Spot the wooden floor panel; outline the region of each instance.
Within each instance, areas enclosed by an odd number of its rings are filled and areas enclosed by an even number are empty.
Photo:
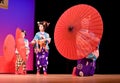
[[[35,74],[20,75],[10,74],[0,74],[0,83],[120,83],[120,75],[113,74],[107,75],[103,75],[95,74],[94,76],[86,77],[79,77],[73,76],[70,74],[49,74],[46,76],[45,77],[42,73],[40,76],[38,76]]]

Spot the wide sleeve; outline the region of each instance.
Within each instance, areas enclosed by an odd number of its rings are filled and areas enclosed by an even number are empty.
[[[33,43],[35,48],[37,47],[38,49],[38,42],[36,42],[40,39],[39,34],[40,33],[36,33],[32,41],[30,42]]]
[[[26,54],[28,55],[30,52],[29,42],[28,39],[23,40],[25,41],[25,42]]]
[[[39,34],[40,33],[36,33],[33,39],[34,40],[39,40],[40,39]]]
[[[46,36],[46,40],[49,44],[51,41],[51,39],[49,34],[47,32]]]

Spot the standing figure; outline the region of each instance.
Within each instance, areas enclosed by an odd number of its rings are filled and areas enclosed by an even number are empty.
[[[40,69],[43,68],[44,75],[47,75],[47,70],[48,62],[49,48],[48,44],[51,42],[51,39],[48,33],[44,31],[46,30],[45,29],[49,26],[50,23],[46,22],[48,21],[43,21],[41,22],[37,22],[39,28],[39,32],[36,33],[33,40],[32,39],[31,43],[34,44],[35,48],[34,46],[34,50],[36,54],[36,60],[37,74],[38,76],[40,73]]]
[[[95,72],[96,66],[96,61],[99,55],[99,47],[91,53],[86,57],[82,59],[77,60],[77,66],[73,68],[73,70],[72,75],[75,76],[82,76],[80,77],[85,76],[93,76]]]
[[[16,68],[15,71],[16,74],[23,73],[21,74],[26,74],[27,73],[26,68],[26,62],[28,58],[30,51],[29,43],[28,39],[25,38],[26,34],[26,31],[25,30],[21,30],[21,36],[23,39],[24,44],[25,46],[24,45],[25,49],[26,50],[22,50],[25,51],[26,56],[24,57],[27,59],[24,60],[22,56],[20,54],[17,48],[16,47],[15,55],[16,53],[16,57],[15,68]],[[22,71],[22,72],[21,73],[21,71]]]

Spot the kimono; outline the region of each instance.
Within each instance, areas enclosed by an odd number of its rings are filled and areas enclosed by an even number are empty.
[[[88,58],[84,58],[82,59],[81,59],[77,61],[76,74],[78,76],[93,76],[95,72],[96,66],[96,61],[93,60]]]
[[[17,47],[15,52],[17,59],[16,57],[15,68],[15,72],[16,74],[21,73],[26,74],[26,61],[24,61],[20,54],[19,53],[17,49]],[[29,43],[28,39],[24,38],[24,40],[26,51],[26,59],[27,60],[30,52]],[[21,72],[21,68],[22,66],[22,71],[24,72]]]
[[[73,71],[73,75],[79,76],[83,77],[81,76],[93,76],[95,72],[96,66],[96,61],[99,55],[99,53],[98,49],[96,50],[91,53],[86,57],[82,59],[77,60],[77,65],[78,66],[74,67]]]
[[[37,70],[39,73],[40,69],[41,68],[43,67],[43,71],[46,72],[47,72],[48,61],[49,49],[49,45],[48,47],[49,42],[51,39],[49,36],[49,34],[45,32],[37,32],[35,35],[34,39],[32,40],[37,42],[36,43],[34,48],[36,55],[36,64]],[[39,41],[42,41],[42,39],[46,40],[44,41],[44,45],[40,45]]]

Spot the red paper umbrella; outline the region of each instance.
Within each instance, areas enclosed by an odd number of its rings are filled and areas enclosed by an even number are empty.
[[[21,34],[21,30],[22,29],[18,28],[16,30],[16,41],[17,39],[22,37]]]
[[[89,5],[83,4],[78,4],[80,5],[76,5],[68,9],[61,15],[56,24],[54,33],[54,37],[55,45],[57,49],[61,54],[63,56],[68,59],[75,60],[77,60],[85,57],[95,49],[98,45],[102,36],[103,30],[103,24],[102,19],[98,11],[93,7]]]
[[[4,41],[3,50],[4,56],[6,61],[8,61],[8,62],[12,60],[15,55],[15,41],[13,35],[9,34],[8,34],[5,39]]]
[[[25,45],[23,37],[22,39],[21,31],[18,27],[16,30],[16,47],[19,53],[23,60],[26,60],[26,52]]]

